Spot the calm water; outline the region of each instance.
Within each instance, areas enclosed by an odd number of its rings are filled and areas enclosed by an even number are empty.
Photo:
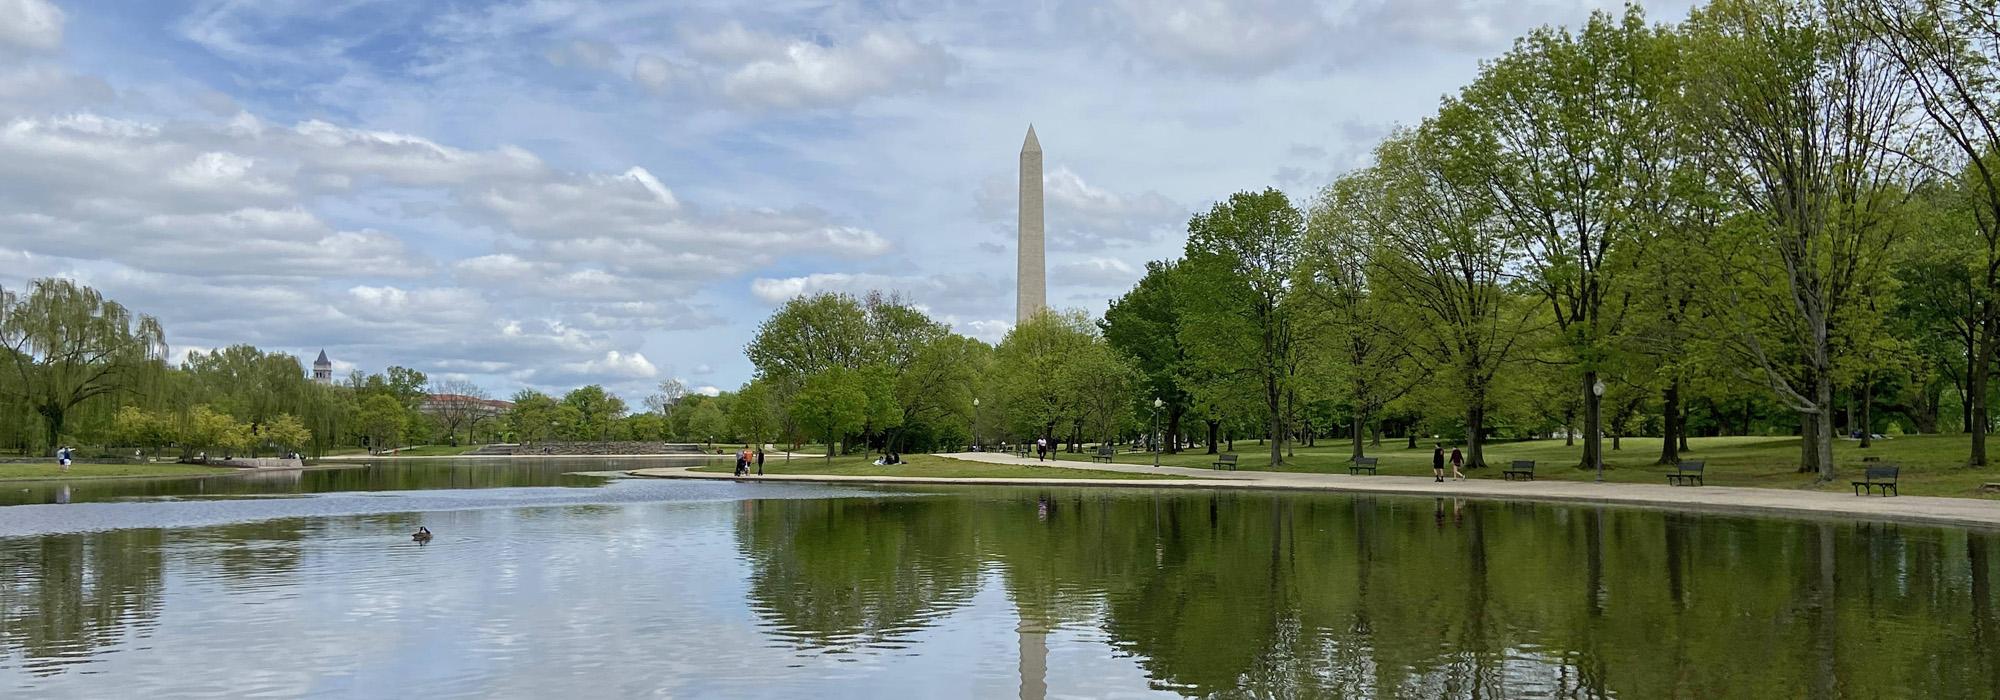
[[[0,696],[9,697],[1051,697],[1231,696],[1469,698],[1540,697],[1993,698],[2000,685],[2000,535],[1954,529],[1697,516],[1605,508],[1403,498],[1087,489],[873,491],[830,487],[618,480],[588,485],[330,493],[298,498],[149,500],[0,507]],[[418,523],[439,533],[427,547],[407,541]]]

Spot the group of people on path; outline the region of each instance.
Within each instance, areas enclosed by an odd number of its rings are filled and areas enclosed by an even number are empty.
[[[1445,481],[1445,470],[1447,463],[1447,458],[1440,443],[1434,450],[1433,459],[1434,480],[1441,483]],[[1461,470],[1464,463],[1464,457],[1460,449],[1454,447],[1449,456],[1448,460],[1454,479],[1462,481],[1466,478]]]
[[[754,462],[757,476],[764,476],[763,468],[765,455],[762,449],[752,450],[748,445],[736,454],[736,462],[734,476],[748,476],[750,467]]]

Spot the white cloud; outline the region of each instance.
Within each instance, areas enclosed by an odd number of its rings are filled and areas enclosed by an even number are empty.
[[[1058,166],[1044,174],[1044,194],[1046,241],[1051,248],[1066,250],[1100,249],[1107,245],[1145,243],[1179,230],[1185,223],[1188,209],[1153,191],[1124,195],[1090,184],[1065,166]],[[980,211],[988,220],[1002,223],[1011,240],[1018,211],[1018,181],[1012,178],[989,177],[974,195]]]
[[[658,369],[643,355],[637,352],[623,353],[616,350],[609,350],[600,358],[584,362],[565,364],[564,368],[576,374],[595,377],[604,377],[616,379],[650,379],[659,375]]]
[[[636,58],[632,72],[633,80],[655,91],[665,91],[692,78],[691,69],[656,54],[643,54]]]
[[[45,51],[57,49],[62,43],[65,14],[48,0],[0,0],[0,47],[11,46],[31,50]]]
[[[787,43],[780,54],[760,57],[736,68],[722,80],[722,93],[740,104],[767,107],[821,107],[846,105],[864,97],[940,87],[957,66],[956,60],[939,44],[918,41],[902,34],[875,30],[846,45],[824,45],[804,40]]]
[[[1311,0],[1120,0],[1117,5],[1138,35],[1139,47],[1159,59],[1228,74],[1258,74],[1287,64],[1328,34],[1326,21],[1318,6]]]

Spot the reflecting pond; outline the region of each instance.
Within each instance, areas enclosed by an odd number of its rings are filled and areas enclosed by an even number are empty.
[[[1102,697],[1183,696],[1780,698],[1823,697],[1993,698],[2000,685],[2000,536],[1984,531],[1425,498],[1107,489],[860,489],[769,484],[617,480],[592,488],[397,491],[249,501],[73,504],[0,508],[0,668],[0,694],[40,697],[309,696],[376,697]],[[425,547],[407,540],[419,523],[439,534]]]
[[[704,463],[702,457],[594,458],[590,459],[410,459],[348,464],[333,463],[307,470],[251,470],[205,478],[135,478],[0,482],[0,505],[11,505],[314,494],[324,493],[557,486],[583,487],[601,485],[602,479],[579,474]]]

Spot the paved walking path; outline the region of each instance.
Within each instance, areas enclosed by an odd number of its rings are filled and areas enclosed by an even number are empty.
[[[1161,488],[1212,488],[1328,491],[1570,502],[1594,502],[1674,510],[1706,510],[1788,515],[1845,516],[1866,519],[2000,527],[2000,501],[1958,498],[1854,496],[1843,492],[1730,487],[1696,487],[1567,481],[1513,481],[1478,479],[1438,483],[1429,478],[1394,476],[1352,476],[1340,474],[1243,471],[1230,472],[1181,467],[1091,463],[1057,460],[1044,461],[991,452],[938,454],[942,457],[987,463],[1186,477],[1178,479],[1042,479],[800,475],[767,475],[749,480],[872,483],[989,484],[1049,486],[1108,486]],[[667,478],[734,479],[730,474],[693,472],[687,466],[632,470],[631,475]]]

